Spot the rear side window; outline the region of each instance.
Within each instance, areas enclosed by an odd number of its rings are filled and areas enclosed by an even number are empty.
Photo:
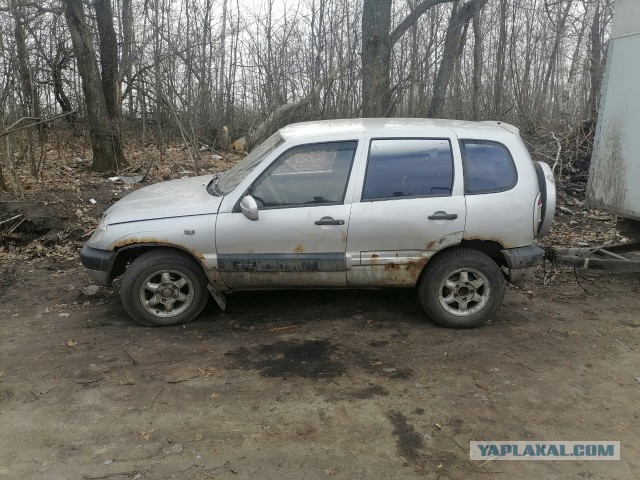
[[[431,196],[450,196],[452,191],[453,177],[453,162],[451,146],[447,139],[377,139],[371,141],[369,156],[363,192],[362,200],[375,200]]]
[[[461,142],[464,160],[466,193],[470,194],[491,193],[506,191],[514,187],[517,182],[517,174],[511,154],[505,146],[496,142],[472,140],[464,140]]]

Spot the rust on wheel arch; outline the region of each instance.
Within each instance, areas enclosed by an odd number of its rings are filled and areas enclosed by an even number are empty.
[[[158,247],[175,248],[181,250],[190,255],[198,260],[200,264],[204,266],[205,259],[203,254],[201,252],[195,251],[191,248],[177,243],[160,240],[152,237],[128,237],[117,241],[112,244],[113,250],[119,253],[125,251],[135,248],[142,247]]]

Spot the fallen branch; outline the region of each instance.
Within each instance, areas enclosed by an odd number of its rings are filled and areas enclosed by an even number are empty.
[[[72,380],[75,383],[81,385],[83,385],[95,383],[103,379],[105,377],[103,376],[93,380],[82,381]]]
[[[100,476],[82,476],[83,480],[98,480],[105,479],[117,476],[134,476],[139,473],[142,473],[138,471],[130,471],[128,472],[115,472],[113,473]]]
[[[144,373],[144,371],[140,366],[139,362],[135,359],[129,351],[126,351],[126,352],[130,359],[133,365],[134,366],[139,370]]]
[[[289,325],[291,326],[276,327],[260,331],[259,333],[266,333],[277,332],[286,331],[294,329],[298,327],[297,325]]]
[[[40,124],[49,122],[53,120],[67,116],[73,114],[77,114],[77,111],[71,111],[52,117],[45,119],[40,119],[33,117],[25,117],[20,119],[10,126],[8,130],[0,132],[0,138],[22,130],[27,129]],[[14,128],[15,126],[26,120],[39,120],[33,123],[19,127]]]
[[[234,161],[220,152],[220,151],[213,149],[211,149],[211,151],[221,157],[225,160],[229,162],[233,163]]]
[[[450,436],[446,434],[443,433],[443,435],[455,444],[464,452],[465,450],[465,448],[460,445],[457,441]]]
[[[3,221],[0,221],[0,225],[7,223],[13,220],[17,219],[22,216],[22,214],[18,214],[13,217]]]
[[[633,351],[633,349],[629,347],[617,339],[614,338],[615,341],[627,349],[627,350],[632,351]]]
[[[52,391],[58,387],[56,386],[55,386],[50,389],[44,392],[36,393],[32,391],[31,393],[33,394],[36,399],[39,399]]]
[[[144,182],[147,178],[151,169],[155,164],[155,159],[153,158],[152,157],[143,175],[143,177],[141,181],[139,182]]]
[[[307,94],[307,95],[296,101],[280,105],[270,112],[263,121],[256,126],[251,128],[247,137],[247,146],[249,150],[251,149],[267,138],[267,136],[281,120],[284,116],[295,110],[303,107],[309,104],[315,98],[319,96],[323,88],[331,84],[341,75],[343,70],[349,66],[349,63],[339,66],[333,69],[326,78],[316,84]]]
[[[83,183],[93,185],[93,181],[85,180],[74,175],[57,166],[51,165],[51,168],[72,178]]]
[[[121,175],[128,172],[135,173],[141,169],[142,167],[142,165],[132,165],[118,172],[118,175]]]
[[[153,407],[160,396],[164,391],[165,386],[163,384],[160,390],[154,398],[154,399],[150,405],[150,407]]]
[[[172,384],[176,384],[180,383],[185,382],[198,377],[200,375],[198,374],[195,375],[190,377],[180,379],[170,380],[165,380],[165,383]]]
[[[2,234],[8,236],[14,233],[17,229],[19,227],[25,222],[26,218],[24,216],[23,218],[7,231]]]

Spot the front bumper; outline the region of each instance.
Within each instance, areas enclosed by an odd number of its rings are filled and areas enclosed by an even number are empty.
[[[116,253],[90,247],[85,243],[80,253],[81,264],[85,267],[90,278],[100,285],[109,286],[112,280],[111,273],[114,262],[117,255]]]
[[[543,249],[535,245],[511,249],[501,251],[506,263],[508,270],[508,278],[512,283],[516,283],[533,278],[535,267],[542,263],[545,253]]]

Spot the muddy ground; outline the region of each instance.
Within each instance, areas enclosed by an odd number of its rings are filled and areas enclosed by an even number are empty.
[[[59,479],[223,479],[227,478],[296,479],[457,479],[528,478],[625,479],[640,478],[640,362],[639,275],[580,275],[588,294],[578,286],[571,271],[560,271],[546,288],[539,278],[520,289],[509,288],[504,306],[489,325],[471,331],[451,331],[427,322],[413,290],[314,292],[237,293],[230,296],[228,310],[222,314],[212,301],[199,319],[185,327],[142,329],[127,318],[116,293],[103,290],[91,297],[79,290],[90,283],[77,261],[55,262],[42,258],[4,268],[0,310],[0,478]],[[469,440],[618,440],[623,445],[621,462],[470,462]]]
[[[87,154],[70,152],[64,166],[52,168],[40,184],[24,178],[25,196],[0,195],[0,371],[0,479],[395,479],[640,479],[640,314],[640,275],[579,274],[580,287],[572,270],[550,271],[544,286],[542,274],[519,289],[509,287],[504,306],[488,325],[467,332],[440,328],[425,318],[414,290],[247,293],[233,293],[223,314],[212,300],[197,322],[174,328],[146,329],[127,319],[115,289],[87,291],[90,281],[79,264],[78,252],[106,207],[137,186],[121,185],[87,171]],[[468,459],[470,440],[620,440],[623,458],[618,462],[473,462]],[[587,209],[580,201],[561,192],[562,210],[547,245],[597,245],[610,238],[614,217]],[[174,147],[161,168],[151,171],[152,181],[194,174],[184,171],[184,151]],[[225,158],[206,167],[211,171],[229,168]]]

